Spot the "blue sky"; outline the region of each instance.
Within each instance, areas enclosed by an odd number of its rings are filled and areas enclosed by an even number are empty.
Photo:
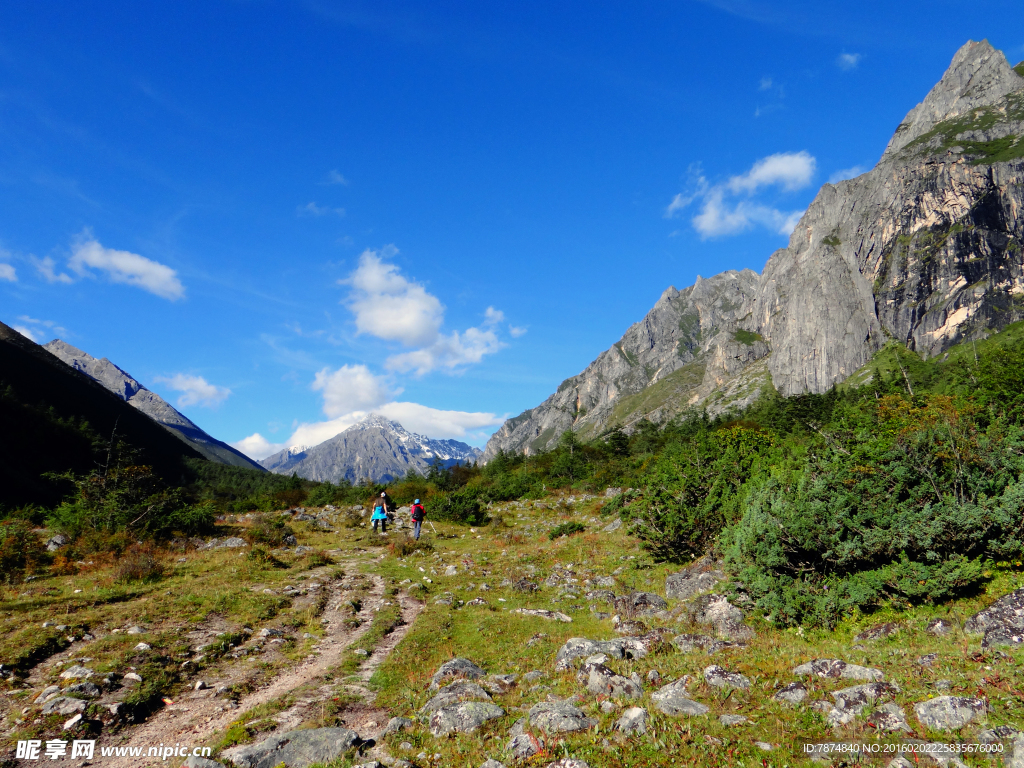
[[[539,403],[642,318],[664,289],[732,268],[761,269],[823,182],[872,167],[901,119],[939,79],[960,44],[986,37],[1015,64],[1024,58],[1024,18],[1012,2],[761,3],[753,0],[659,3],[455,3],[234,1],[139,3],[64,0],[58,4],[11,1],[0,7],[0,318],[42,342],[57,337],[120,365],[215,436],[261,456],[284,445],[317,443],[374,409],[434,437],[455,437],[480,446],[503,419]]]

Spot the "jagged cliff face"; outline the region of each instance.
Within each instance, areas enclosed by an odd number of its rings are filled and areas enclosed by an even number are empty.
[[[485,459],[499,450],[530,452],[550,448],[570,425],[585,436],[618,424],[627,426],[644,417],[660,421],[690,407],[716,413],[748,404],[770,381],[783,395],[824,391],[852,374],[891,338],[927,357],[1024,317],[1024,219],[1020,216],[1024,200],[1024,80],[988,42],[969,42],[957,53],[944,77],[901,123],[875,169],[855,179],[824,185],[792,234],[788,247],[771,255],[761,276],[749,271],[723,273],[679,292],[670,288],[644,319],[579,375],[565,381],[546,402],[505,423],[487,444]]]
[[[773,351],[768,366],[774,385],[784,394],[823,391],[851,374],[892,337],[925,356],[936,355],[951,345],[1021,318],[1017,297],[1022,293],[1021,190],[1024,124],[1024,81],[988,43],[970,42],[958,52],[948,72],[899,127],[876,168],[858,178],[823,187],[792,234],[789,247],[773,254],[765,267],[750,323],[768,340]]]
[[[612,423],[631,424],[638,410],[657,419],[672,415],[701,399],[751,362],[765,355],[769,348],[753,333],[740,331],[739,322],[749,312],[760,278],[751,270],[725,272],[706,280],[698,278],[696,284],[680,292],[670,286],[643,320],[630,328],[618,343],[598,357],[583,373],[566,380],[542,405],[506,422],[489,442],[485,459],[499,449],[534,452],[552,447],[570,425],[585,437]]]

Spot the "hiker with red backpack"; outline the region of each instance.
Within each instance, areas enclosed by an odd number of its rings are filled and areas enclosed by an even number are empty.
[[[413,535],[414,539],[419,540],[422,523],[425,517],[425,510],[419,499],[415,499],[411,509],[411,517],[413,524]]]

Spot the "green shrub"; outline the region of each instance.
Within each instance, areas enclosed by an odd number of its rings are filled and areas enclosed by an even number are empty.
[[[159,580],[165,571],[163,565],[150,548],[137,546],[131,548],[118,559],[114,574],[115,583],[141,582],[150,582]]]
[[[279,547],[285,545],[285,538],[295,533],[287,523],[287,518],[282,515],[258,515],[246,532],[246,537],[253,545],[266,545],[270,547]]]
[[[43,543],[33,531],[30,523],[23,519],[13,519],[0,523],[0,576],[6,584],[19,583],[24,577],[26,571],[42,563],[46,559]]]
[[[464,487],[449,492],[433,500],[429,513],[435,520],[471,525],[484,525],[487,521],[487,517],[481,506],[477,488],[473,487]]]
[[[586,530],[585,526],[577,521],[570,521],[561,524],[552,529],[548,535],[550,540],[554,540],[561,537],[565,537],[584,532]]]

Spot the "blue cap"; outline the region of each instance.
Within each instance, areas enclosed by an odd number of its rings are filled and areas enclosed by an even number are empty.
[[[415,499],[414,502],[414,504],[419,504],[420,502],[420,500],[419,499]]]

